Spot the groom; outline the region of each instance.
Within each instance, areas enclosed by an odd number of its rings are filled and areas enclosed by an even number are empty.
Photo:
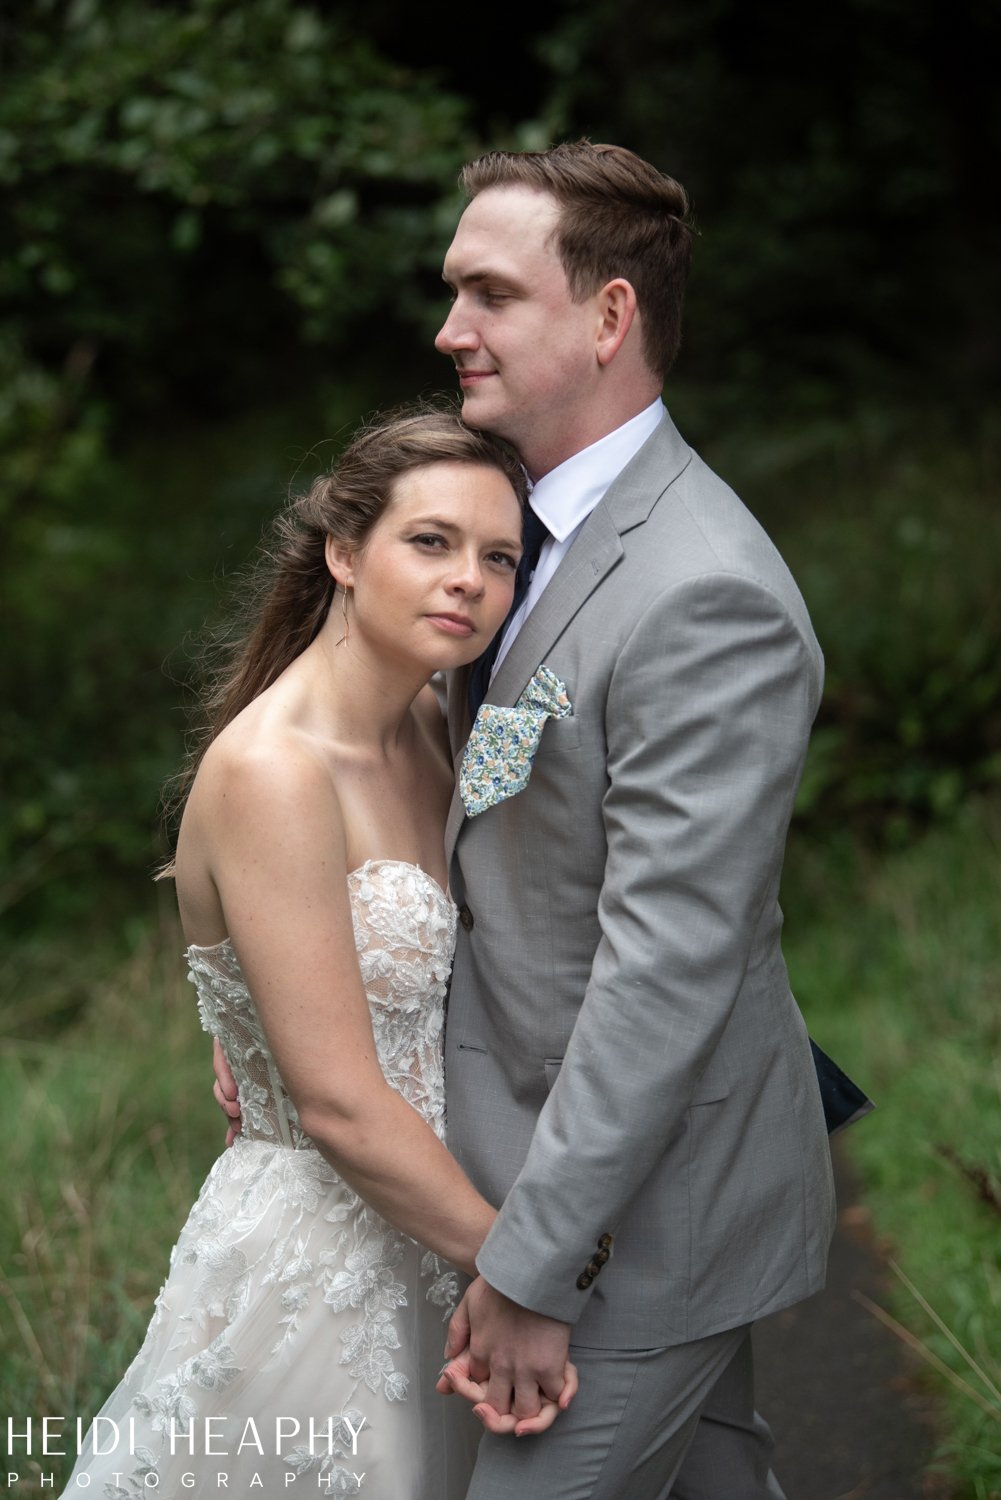
[[[822,685],[822,658],[800,595],[777,551],[734,494],[685,444],[659,400],[677,346],[691,241],[684,190],[627,150],[583,142],[536,154],[489,153],[464,170],[468,202],[443,267],[454,301],[436,346],[456,364],[465,420],[514,444],[534,483],[530,506],[545,528],[534,575],[488,670],[464,669],[450,685],[449,726],[461,778],[448,823],[451,879],[461,918],[446,1037],[448,1143],[482,1193],[502,1205],[450,1334],[451,1353],[471,1339],[471,1376],[484,1384],[491,1408],[469,1500],[747,1499],[782,1494],[769,1469],[770,1435],[753,1410],[750,1323],[821,1288],[834,1211],[828,1139],[807,1036],[782,963],[777,897],[788,822]],[[580,1372],[580,1394],[545,1436],[523,1443],[502,1435],[561,1388],[567,1349]],[[526,742],[532,756],[527,784],[514,790]],[[467,746],[477,699],[486,699]]]

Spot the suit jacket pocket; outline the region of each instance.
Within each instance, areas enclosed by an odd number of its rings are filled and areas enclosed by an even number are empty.
[[[548,719],[543,728],[539,750],[540,754],[559,752],[576,748],[580,744],[581,720],[577,717],[572,715],[561,719]]]
[[[691,1106],[712,1103],[728,1097],[730,1090],[730,1085],[724,1071],[711,1063],[700,1080],[690,1102]],[[551,1091],[562,1066],[563,1058],[545,1058],[544,1063],[547,1087]]]
[[[728,1073],[717,1057],[711,1060],[696,1087],[691,1100],[691,1106],[713,1103],[728,1097],[732,1089]]]

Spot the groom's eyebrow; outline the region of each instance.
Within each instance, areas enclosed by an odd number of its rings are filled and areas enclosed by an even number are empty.
[[[514,289],[518,284],[516,278],[509,273],[497,268],[487,266],[456,277],[454,282],[443,270],[441,279],[450,289],[455,290],[456,282],[465,287],[474,287],[489,283],[503,284]]]

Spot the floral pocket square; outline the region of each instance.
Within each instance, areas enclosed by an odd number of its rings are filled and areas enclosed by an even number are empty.
[[[460,775],[460,793],[467,815],[471,817],[522,791],[526,787],[547,718],[567,718],[571,713],[571,706],[564,683],[544,664],[536,672],[513,708],[483,703],[479,709],[465,749]]]

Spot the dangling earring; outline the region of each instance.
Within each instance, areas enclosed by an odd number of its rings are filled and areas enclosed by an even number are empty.
[[[342,609],[342,613],[344,624],[344,632],[342,637],[338,644],[346,644],[349,638],[349,623],[347,607],[347,585],[341,585]]]

